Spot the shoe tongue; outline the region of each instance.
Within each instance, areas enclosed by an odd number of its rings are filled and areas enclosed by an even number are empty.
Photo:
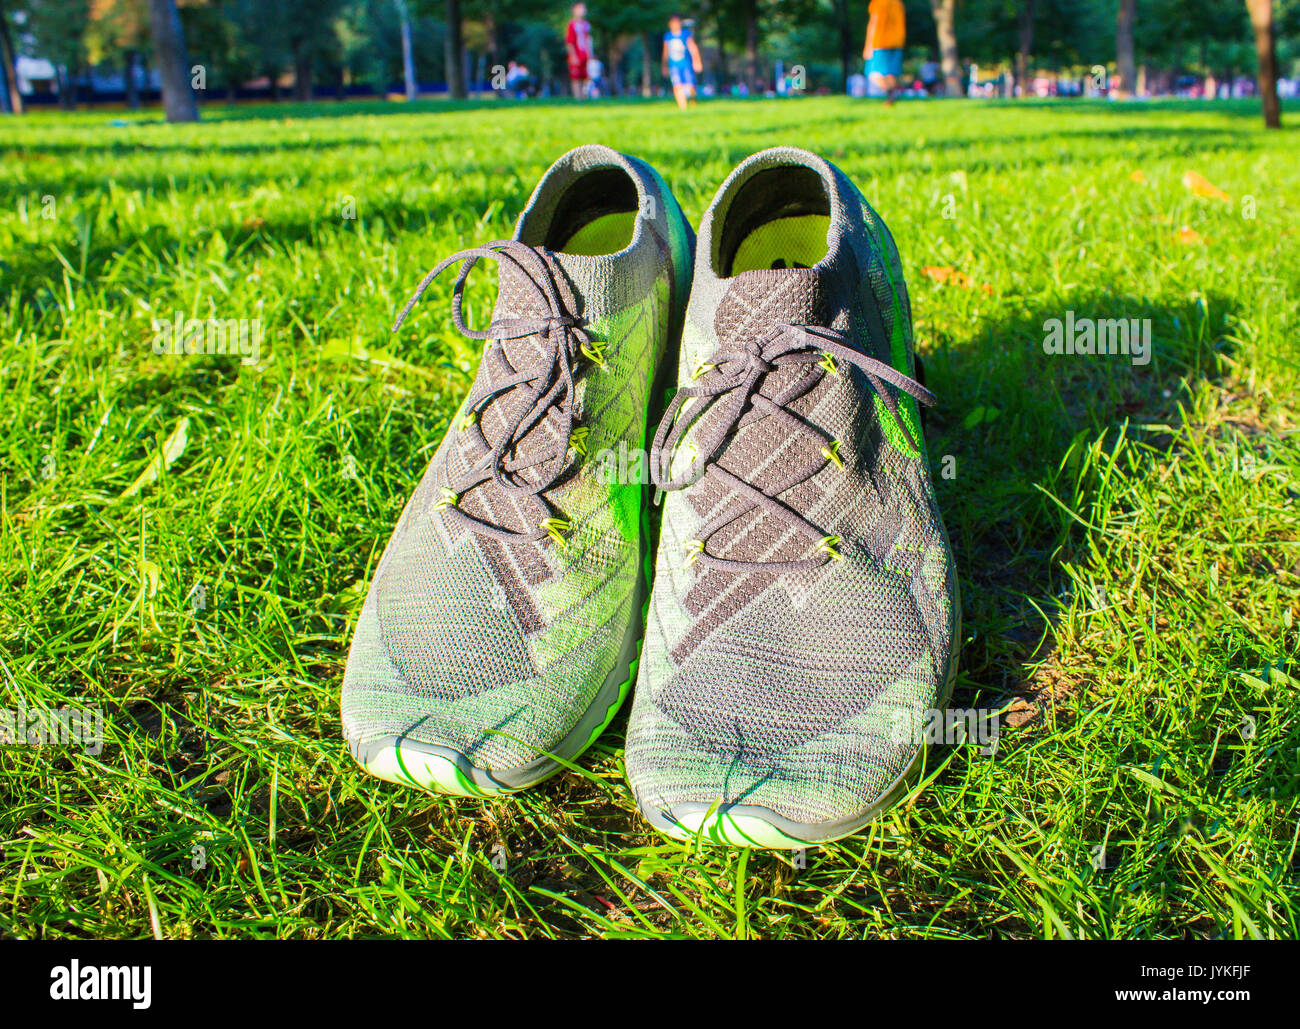
[[[655,274],[654,262],[637,259],[644,256],[642,252],[592,256],[542,250],[541,254],[549,267],[565,311],[583,318],[589,327],[649,293],[653,287]],[[498,278],[498,299],[493,318],[509,318],[546,316],[552,312],[532,287],[527,273],[509,262],[502,262]],[[521,341],[507,341],[507,354],[527,343],[540,353],[542,344],[535,337]],[[526,347],[521,352],[530,353]]]
[[[719,350],[733,351],[751,342],[762,342],[777,324],[831,326],[834,310],[824,273],[810,268],[795,267],[751,270],[734,276],[715,311],[714,326]],[[789,426],[774,417],[751,423],[732,438],[717,464],[743,480],[764,491],[789,474],[790,462],[819,464],[815,446],[809,454],[807,441],[792,440]],[[709,544],[711,552],[737,560],[793,560],[807,556],[809,541],[801,534],[788,534],[786,526],[756,509],[720,530]],[[739,496],[708,476],[687,497],[702,519]],[[779,394],[800,377],[814,373],[806,366],[791,365],[767,374],[760,391],[770,396]],[[715,404],[698,419],[694,433],[709,433],[725,420],[726,404]],[[818,382],[800,403],[809,406],[825,386]],[[781,451],[789,459],[774,463],[765,459]]]
[[[535,283],[529,274],[509,260],[500,262],[498,278],[498,295],[493,314],[493,321],[527,318],[544,318],[554,314],[544,296],[545,283]],[[520,338],[502,341],[501,346],[505,354],[516,368],[531,367],[548,355],[549,348],[537,333]],[[575,315],[582,315],[581,304],[565,273],[555,259],[557,255],[543,252],[565,312]]]
[[[743,350],[747,344],[763,344],[777,324],[806,325],[826,325],[829,305],[822,275],[809,267],[745,270],[729,280],[714,313],[714,340],[701,347],[701,339],[684,338],[683,343],[688,370],[710,362],[716,353]],[[765,388],[784,386],[803,371],[793,367],[769,374]],[[698,420],[697,429],[726,414],[727,404],[715,404]]]
[[[589,326],[616,306],[619,294],[617,288],[611,288],[610,279],[632,293],[650,288],[631,275],[619,275],[625,264],[623,257],[591,257],[539,249],[559,298],[562,311],[553,311],[548,299],[545,282],[533,280],[538,270],[527,271],[508,259],[498,264],[498,293],[492,321],[549,317],[557,313],[583,318]],[[495,381],[515,372],[538,369],[554,358],[552,347],[538,332],[517,338],[498,341],[485,351],[480,375],[490,373]],[[524,386],[501,393],[487,405],[479,425],[490,446],[502,437],[513,420],[528,407],[529,386]],[[545,418],[516,442],[515,454],[522,459],[551,452],[562,443],[563,420],[558,407],[552,406]],[[584,388],[580,381],[576,397],[569,399],[580,416]],[[531,479],[535,472],[520,472],[522,478]]]
[[[825,280],[821,273],[811,268],[794,267],[750,270],[733,277],[715,312],[714,328],[720,347],[727,349],[764,338],[776,324],[810,325],[827,325],[831,310]]]

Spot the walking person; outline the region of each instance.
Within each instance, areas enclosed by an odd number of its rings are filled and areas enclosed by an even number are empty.
[[[884,92],[886,107],[894,104],[902,71],[904,46],[906,36],[905,13],[902,0],[871,0],[869,7],[869,19],[863,55],[870,82]]]
[[[594,54],[590,24],[587,19],[586,3],[578,2],[572,5],[572,17],[566,29],[566,47],[570,82],[573,98],[580,99],[586,97],[588,90],[588,65]]]
[[[662,58],[663,74],[670,80],[675,100],[684,111],[695,98],[696,88],[696,76],[703,71],[701,55],[690,28],[685,26],[681,15],[674,13],[668,18],[668,31],[664,34]]]

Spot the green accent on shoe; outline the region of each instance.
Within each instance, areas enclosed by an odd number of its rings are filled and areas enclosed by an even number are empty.
[[[373,752],[363,766],[371,774],[384,780],[428,791],[471,798],[484,799],[512,792],[505,788],[492,789],[480,787],[463,772],[455,759],[449,754],[420,751],[403,746],[403,741],[395,740],[390,744]]]
[[[945,704],[956,665],[960,612],[955,566],[930,479],[916,401],[934,399],[912,376],[912,343],[906,290],[892,236],[842,171],[808,151],[779,146],[745,159],[723,184],[701,223],[678,379],[692,402],[670,404],[657,431],[651,464],[664,499],[655,584],[624,750],[626,774],[640,811],[665,834],[737,846],[795,847],[851,835],[901,796],[925,750],[909,737],[897,737],[895,713],[914,715]],[[687,472],[685,456],[694,442],[701,458]],[[877,400],[887,390],[899,414]]]
[[[706,812],[684,815],[673,830],[663,829],[665,833],[683,841],[692,841],[701,836],[704,842],[718,845],[770,849],[797,849],[806,846],[806,842],[788,835],[762,817],[749,814],[736,814],[723,810],[715,810],[710,814]]]
[[[679,206],[652,168],[606,147],[587,145],[565,155],[542,177],[510,240],[497,244],[498,298],[486,331],[498,341],[485,349],[470,394],[408,503],[381,559],[356,625],[343,681],[343,734],[362,765],[392,780],[461,795],[497,795],[540,782],[580,754],[611,721],[639,668],[647,587],[642,570],[649,532],[638,528],[641,486],[610,488],[587,455],[643,448],[656,378],[685,313],[692,237]],[[528,411],[532,381],[570,381],[575,387],[548,393],[546,410]],[[499,455],[490,476],[481,475],[483,453]],[[492,326],[533,327],[516,335]],[[575,444],[556,455],[556,439]],[[554,346],[557,323],[565,347]],[[470,261],[473,250],[452,259]]]

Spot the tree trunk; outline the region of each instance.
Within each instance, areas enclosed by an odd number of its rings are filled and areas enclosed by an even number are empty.
[[[3,65],[3,76],[0,80],[0,87],[4,87],[7,100],[7,109],[11,114],[23,114],[23,101],[18,86],[16,67],[16,57],[10,32],[6,4],[0,0],[0,61]]]
[[[302,42],[294,45],[294,98],[299,101],[308,101],[312,99],[313,64],[311,55]]]
[[[413,53],[412,32],[408,6],[405,0],[395,0],[401,23],[401,39],[403,63],[405,94],[408,101],[414,101],[418,95],[418,90]]]
[[[931,10],[935,21],[943,74],[945,82],[945,94],[950,97],[962,96],[961,71],[958,54],[958,46],[955,28],[955,0],[931,0]]]
[[[653,78],[652,65],[656,58],[653,49],[653,37],[649,32],[642,35],[643,57],[641,73],[641,93],[643,97],[651,96]]]
[[[853,58],[854,44],[853,32],[850,20],[848,0],[834,0],[835,16],[838,28],[842,82],[841,89],[847,92],[847,82],[850,75]]]
[[[463,23],[460,0],[446,0],[446,71],[449,96],[454,99],[465,99],[466,93],[464,62]]]
[[[1277,88],[1277,69],[1273,15],[1271,0],[1246,0],[1254,33],[1258,64],[1257,83],[1262,102],[1265,127],[1277,129],[1281,127],[1281,114]]]
[[[758,0],[746,0],[745,7],[745,70],[746,82],[750,95],[757,95],[760,91],[758,69],[758,41],[759,37],[758,16]]]
[[[183,28],[174,0],[149,0],[150,27],[161,79],[163,103],[167,122],[194,122],[200,120],[196,99],[190,83],[190,65]]]
[[[1034,34],[1034,16],[1035,0],[1022,0],[1018,9],[1018,23],[1019,49],[1016,56],[1016,83],[1020,88],[1021,96],[1029,96],[1028,74],[1030,58],[1032,53]]]
[[[124,54],[124,78],[126,106],[131,110],[139,110],[140,102],[137,72],[138,53],[133,49],[127,49]]]
[[[1120,84],[1117,94],[1121,97],[1131,97],[1134,92],[1136,69],[1133,32],[1134,28],[1136,0],[1120,0],[1118,9],[1116,46],[1118,75]]]
[[[611,33],[608,44],[607,53],[607,60],[602,87],[605,96],[616,96],[621,93],[619,72],[621,61],[627,45],[625,38]]]
[[[56,68],[56,80],[58,87],[60,109],[66,111],[76,110],[76,98],[73,86],[73,74],[67,66],[61,65]]]

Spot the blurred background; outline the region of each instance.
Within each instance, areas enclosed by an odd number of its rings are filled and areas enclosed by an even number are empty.
[[[0,49],[4,110],[120,106],[132,110],[160,102],[168,71],[206,102],[228,103],[492,95],[511,100],[567,94],[565,29],[573,11],[564,0],[277,0],[0,0]],[[904,94],[964,96],[1129,96],[1238,97],[1265,94],[1295,95],[1300,84],[1300,0],[908,0]],[[658,72],[661,37],[668,15],[678,10],[692,27],[704,58],[702,95],[867,92],[861,57],[868,0],[716,0],[683,4],[646,0],[633,5],[596,0],[587,11],[601,72],[600,96],[662,95],[667,87]],[[167,110],[174,121],[198,117],[182,103]]]

